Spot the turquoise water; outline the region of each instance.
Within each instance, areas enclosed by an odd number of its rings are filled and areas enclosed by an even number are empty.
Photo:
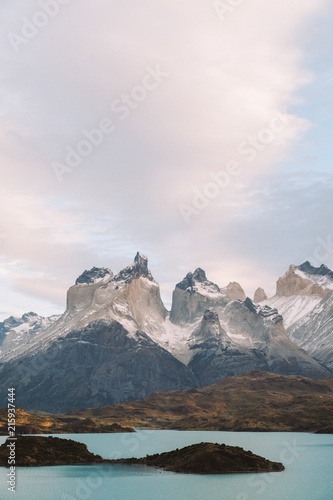
[[[280,473],[262,474],[242,474],[214,476],[184,475],[152,470],[142,466],[88,466],[25,468],[17,468],[16,494],[7,491],[6,476],[7,470],[0,467],[0,500],[12,499],[21,500],[219,500],[333,500],[333,435],[320,435],[301,433],[243,433],[198,431],[194,432],[172,431],[139,431],[135,434],[124,434],[70,435],[66,437],[86,443],[89,450],[106,458],[141,456],[152,453],[166,451],[203,441],[222,443],[241,446],[272,460],[284,462],[286,470]],[[0,444],[6,439],[2,437]]]

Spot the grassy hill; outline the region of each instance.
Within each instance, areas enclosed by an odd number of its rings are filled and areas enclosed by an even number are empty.
[[[210,386],[186,391],[172,391],[154,394],[142,400],[110,406],[78,410],[67,415],[54,415],[42,412],[27,412],[17,409],[17,433],[31,434],[58,433],[131,432],[133,427],[142,427],[154,429],[251,431],[301,431],[327,433],[333,433],[333,379],[314,380],[299,376],[286,376],[260,371],[255,371],[236,376],[228,377]],[[0,410],[0,434],[7,435],[7,410]]]
[[[105,424],[96,421],[95,419],[82,417],[72,417],[64,415],[54,415],[42,412],[38,412],[38,414],[28,413],[18,407],[15,414],[16,426],[16,434],[62,434],[85,433],[105,433],[128,432],[134,432],[133,428],[125,428],[116,423],[109,421]],[[0,409],[0,435],[8,435],[7,409]]]
[[[246,431],[287,431],[332,432],[333,424],[333,379],[314,380],[299,376],[286,376],[265,372],[249,372],[238,376],[228,377],[208,387],[184,391],[173,391],[162,393],[156,393],[143,400],[112,406],[82,410],[75,413],[77,417],[93,418],[100,422],[116,421],[122,425],[164,429]]]
[[[164,470],[181,473],[208,474],[252,473],[266,472],[280,472],[284,470],[283,464],[278,462],[272,462],[260,456],[254,454],[250,451],[245,451],[242,447],[229,446],[224,444],[210,443],[198,443],[179,449],[159,454],[149,455],[143,458],[118,459],[110,462],[116,463],[145,465],[160,468]]]

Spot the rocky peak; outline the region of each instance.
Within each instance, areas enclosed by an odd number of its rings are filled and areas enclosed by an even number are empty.
[[[282,321],[283,321],[283,317],[279,314],[277,309],[276,308],[272,308],[266,305],[263,307],[259,307],[259,311],[258,312],[260,316],[264,318],[268,318],[274,322],[274,323],[278,323]]]
[[[256,313],[257,311],[257,306],[255,306],[251,299],[248,296],[244,302],[244,305],[252,312]]]
[[[22,315],[22,319],[26,320],[27,319],[35,317],[38,317],[38,314],[34,312],[30,311],[30,312],[25,313]]]
[[[148,260],[147,256],[146,256],[140,252],[137,252],[137,253],[134,259],[134,263],[137,263],[138,266],[143,268],[148,269]]]
[[[153,277],[151,273],[148,268],[148,258],[140,252],[137,252],[133,263],[122,270],[114,277],[113,281],[123,281],[128,284],[132,282],[133,280],[141,277],[149,279],[150,281],[154,281]]]
[[[44,318],[40,316],[33,312],[27,312],[29,313],[24,313],[21,318],[11,316],[0,323],[0,330],[3,329],[3,331],[7,331],[8,332],[13,329],[25,323],[32,325],[36,324],[37,322],[41,322]]]
[[[277,309],[273,308],[270,307],[266,305],[262,307],[258,306],[260,305],[255,305],[251,299],[247,297],[245,301],[244,300],[244,305],[252,312],[265,319],[268,319],[276,323],[283,321],[283,317],[279,314]]]
[[[257,304],[258,303],[268,299],[267,295],[264,290],[263,288],[259,287],[255,292],[253,302]]]
[[[333,282],[333,271],[330,270],[327,266],[323,264],[319,267],[318,268],[311,265],[309,261],[305,262],[299,266],[295,266],[296,270],[299,270],[308,274],[314,275],[325,276],[329,277]]]
[[[216,293],[220,293],[220,288],[215,284],[207,279],[205,271],[201,268],[197,268],[193,273],[189,272],[186,276],[181,282],[176,285],[176,288],[192,292],[196,291],[200,293],[205,292]]]
[[[225,289],[226,296],[231,300],[238,300],[242,301],[242,302],[246,300],[246,295],[243,289],[239,283],[235,282],[230,282]]]
[[[183,290],[187,290],[189,288],[193,289],[194,286],[196,281],[200,283],[207,281],[205,271],[200,268],[197,268],[194,272],[194,273],[190,272],[186,275],[184,279],[179,283],[175,286]]]
[[[204,270],[200,268],[198,268],[194,271],[193,275],[193,279],[198,282],[202,283],[206,281],[207,281],[207,279],[206,274]]]
[[[188,321],[192,321],[201,317],[208,308],[217,306],[217,304],[224,306],[228,301],[225,295],[216,284],[208,280],[204,271],[200,267],[193,272],[188,273],[182,281],[176,285],[173,295],[172,306],[170,316],[170,320],[175,323],[183,323]]]
[[[277,282],[276,295],[288,297],[286,296],[298,295],[305,296],[318,295],[322,297],[324,294],[324,289],[316,284],[313,280],[309,279],[309,274],[302,271],[296,272],[300,270],[296,267],[298,266],[291,265],[288,270],[284,275],[285,276],[279,278]],[[306,267],[311,264],[305,263]]]
[[[194,344],[192,344],[191,349],[193,349],[199,346],[197,343],[198,339],[206,341],[208,339],[218,339],[219,343],[223,343],[226,345],[231,343],[231,341],[222,327],[219,318],[218,313],[211,309],[206,309],[202,318],[202,320],[198,328],[193,332],[192,337],[194,339]]]
[[[18,326],[22,323],[19,318],[15,318],[14,316],[11,316],[7,318],[1,323],[4,327],[9,328]]]
[[[107,268],[103,267],[101,268],[93,267],[93,268],[89,270],[85,270],[76,280],[75,285],[89,284],[93,284],[97,282],[102,280],[105,281],[109,281],[113,278],[113,274],[111,270]]]

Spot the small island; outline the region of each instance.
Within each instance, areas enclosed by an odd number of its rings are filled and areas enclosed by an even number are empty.
[[[279,472],[284,470],[283,464],[278,462],[272,462],[240,447],[229,446],[224,444],[202,443],[192,445],[172,451],[159,454],[149,455],[143,458],[135,458],[111,460],[107,460],[88,451],[87,446],[74,440],[55,437],[33,436],[18,436],[15,443],[16,455],[16,466],[27,467],[41,466],[113,464],[142,465],[179,473],[208,474],[252,473],[267,472]],[[7,440],[0,447],[0,467],[8,467],[9,450],[7,445],[11,442]]]
[[[159,468],[168,471],[180,473],[201,474],[222,474],[241,473],[280,472],[284,470],[283,464],[278,462],[273,462],[254,454],[250,451],[245,451],[243,448],[214,443],[206,443],[202,442],[169,452],[151,455],[138,459],[134,458],[113,460],[112,463],[133,464],[139,464]]]
[[[17,436],[15,443],[15,465],[22,467],[45,466],[68,465],[86,465],[103,463],[104,461],[100,456],[89,452],[86,445],[70,439],[64,439],[56,437],[32,436]],[[0,467],[8,467],[9,448],[6,446],[11,443],[7,439],[6,442],[0,446]]]

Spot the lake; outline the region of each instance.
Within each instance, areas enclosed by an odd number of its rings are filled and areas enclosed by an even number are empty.
[[[204,441],[239,446],[274,461],[281,461],[287,469],[282,473],[218,475],[211,476],[185,475],[159,471],[142,466],[107,465],[93,466],[67,466],[28,468],[17,468],[16,474],[17,478],[15,495],[8,491],[6,481],[7,468],[0,468],[0,500],[12,498],[18,500],[219,500],[333,500],[333,435],[319,435],[304,433],[253,433],[194,431],[157,431],[139,430],[134,434],[88,434],[60,435],[59,437],[74,439],[87,444],[89,450],[106,458],[137,457],[169,450]],[[5,441],[5,437],[0,437],[0,445]]]

